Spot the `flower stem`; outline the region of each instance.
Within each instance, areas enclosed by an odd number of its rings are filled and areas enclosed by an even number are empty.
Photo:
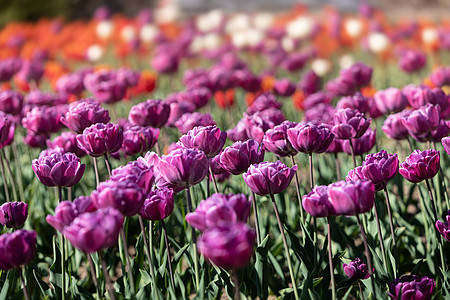
[[[300,223],[302,224],[304,221],[304,213],[302,203],[302,199],[300,191],[300,183],[299,181],[297,172],[295,172],[294,177],[296,185],[296,188],[299,205],[300,213]],[[294,155],[291,155],[292,166],[296,165],[295,164],[295,162]],[[302,232],[302,236],[304,236],[302,226],[300,226],[300,228]]]
[[[170,250],[170,246],[169,242],[166,228],[164,220],[161,220],[161,222],[163,230],[165,242],[168,255],[168,263],[170,279],[171,286],[174,292],[175,292],[175,285],[173,271],[172,267]]]
[[[141,215],[138,215],[139,222],[143,238],[144,244],[146,251],[148,263],[150,271],[150,276],[151,274],[153,288],[156,290],[157,289],[156,284],[156,277],[154,272],[154,268],[152,255],[153,251],[153,247],[150,248],[145,230],[145,227]],[[150,221],[149,234],[150,243],[153,244],[152,225],[152,221]],[[159,293],[155,293],[158,295],[158,299],[159,297]]]
[[[214,187],[215,193],[219,193],[219,192],[216,180],[212,171],[211,165],[209,168],[210,175],[212,179]],[[209,178],[208,179],[209,181]]]
[[[362,281],[358,280],[358,283],[360,295],[362,300],[364,300],[364,296],[362,288],[361,282]]]
[[[386,204],[388,212],[390,227],[392,237],[393,241],[393,250],[396,261],[398,261],[398,256],[397,241],[396,239],[394,226],[391,208],[388,190],[387,189],[386,182],[383,182],[384,189],[385,195]],[[394,273],[394,277],[397,277],[397,272],[396,267],[393,271]]]
[[[62,285],[62,299],[65,299],[66,285],[66,278],[65,274],[66,270],[65,271],[66,264],[65,266],[66,256],[65,258],[66,250],[66,246],[64,236],[61,232],[60,244],[61,258],[61,265]],[[62,188],[61,186],[58,186],[59,203],[63,202]]]
[[[241,299],[240,294],[240,288],[239,281],[236,268],[235,270],[234,268],[231,273],[232,273],[232,279],[235,286],[235,289],[234,300],[239,300]]]
[[[18,198],[16,185],[13,176],[12,171],[10,167],[10,164],[5,154],[4,149],[1,149],[1,151],[0,155],[3,155],[6,167],[7,167],[8,175],[11,186],[13,193],[14,201],[17,202],[18,202]]]
[[[18,183],[19,189],[19,193],[21,201],[25,201],[24,190],[23,185],[22,172],[19,163],[19,158],[17,146],[15,142],[13,142],[12,145],[14,160],[15,165],[16,169],[16,179]]]
[[[380,245],[381,250],[382,254],[383,263],[386,271],[388,271],[387,260],[387,258],[384,245],[384,241],[381,228],[380,221],[378,213],[378,210],[376,204],[376,200],[374,204],[374,209],[376,222],[378,234]]]
[[[192,248],[194,259],[194,264],[195,280],[197,291],[199,288],[200,280],[199,280],[198,259],[198,255],[196,243],[196,235],[195,230],[191,225],[191,236]],[[193,206],[190,191],[190,187],[187,187],[186,191],[187,193],[187,197],[189,212],[193,212]]]
[[[356,160],[355,156],[354,149],[351,137],[349,140],[349,142],[351,150],[352,157],[353,161],[354,168],[356,168],[357,164],[356,166]]]
[[[23,274],[24,270],[25,271],[24,267],[22,270],[22,268],[18,270],[22,286],[23,286],[23,291],[24,297],[26,300],[30,300],[30,298],[28,290],[26,285],[25,282]]]
[[[99,184],[99,175],[97,161],[96,157],[92,157],[93,165],[94,166],[94,170],[96,181],[96,186],[100,185]]]
[[[329,249],[328,251],[329,257],[329,262],[330,272],[332,291],[332,299],[335,300],[336,298],[336,287],[334,273],[334,269],[333,265],[332,254],[331,227],[331,221],[329,216],[328,215],[327,220],[328,245]]]
[[[259,215],[256,200],[256,196],[254,192],[252,192],[252,204],[255,217],[255,223],[258,246],[261,242],[262,241],[261,236],[259,220]]]
[[[111,176],[111,167],[110,162],[108,156],[108,155],[106,152],[104,155],[105,162],[109,176],[110,178]]]
[[[134,280],[133,273],[131,265],[131,259],[128,249],[125,232],[123,226],[120,231],[120,233],[122,240],[124,250],[126,258],[126,263],[128,271],[128,276],[130,281],[130,285],[132,296],[134,299],[135,291]]]
[[[365,231],[360,220],[359,215],[356,215],[357,220],[363,240],[364,244],[368,266],[371,282],[373,295],[373,299],[377,299],[376,293],[375,284],[373,273],[372,261],[370,253],[366,236]]]
[[[4,163],[3,157],[4,156],[0,155],[0,164],[2,177],[3,181],[5,196],[6,202],[10,202],[10,197],[8,189],[6,177]]]
[[[101,293],[99,287],[96,273],[94,264],[90,253],[87,253],[87,256],[90,269],[92,279],[96,288],[98,298],[101,299]]]
[[[116,299],[114,292],[114,288],[110,277],[108,272],[106,263],[100,251],[98,252],[101,262],[102,268],[106,283],[107,288],[111,299],[114,300]]]
[[[276,202],[273,194],[269,194],[272,200],[273,206],[277,220],[280,232],[281,232],[283,242],[285,250],[285,252],[288,264],[290,276],[295,298],[297,300],[299,299],[296,282],[295,279],[291,260],[290,256],[289,249],[281,220],[279,214]]]
[[[340,181],[341,179],[341,173],[340,160],[338,156],[338,153],[334,153],[334,155],[336,167],[337,180]]]
[[[313,167],[314,169],[313,164],[313,160],[312,153],[310,153],[309,156],[309,161],[310,177],[310,185],[311,191],[314,187],[314,180]]]
[[[161,152],[160,147],[158,139],[155,144],[155,146],[158,157],[161,157]]]

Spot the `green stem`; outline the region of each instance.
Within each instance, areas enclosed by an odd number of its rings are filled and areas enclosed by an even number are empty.
[[[332,250],[331,231],[331,221],[329,216],[328,215],[327,220],[328,245],[329,249],[328,251],[329,257],[329,261],[330,273],[332,289],[332,299],[335,300],[336,298],[336,287],[334,274],[334,270],[332,256]]]
[[[1,149],[1,151],[0,155],[3,155],[5,163],[7,168],[9,180],[11,184],[11,186],[13,193],[14,201],[17,202],[18,202],[18,198],[16,185],[14,180],[11,168],[8,160],[5,154],[4,149]]]
[[[62,299],[64,300],[65,299],[66,287],[66,275],[65,277],[66,269],[65,271],[66,266],[65,263],[66,259],[65,254],[66,246],[64,236],[61,232],[60,244],[61,258],[61,265],[62,285]],[[63,200],[62,191],[62,187],[58,187],[59,202],[60,204]]]
[[[297,170],[294,175],[294,177],[296,185],[296,190],[299,204],[300,214],[300,221],[301,225],[303,224],[304,220],[304,212],[302,204],[302,198],[300,190],[300,184],[297,172]],[[292,166],[296,165],[294,155],[291,155]],[[301,232],[303,237],[304,237],[303,230],[303,226],[300,226]]]
[[[98,298],[101,299],[101,293],[99,287],[96,273],[95,266],[93,262],[92,257],[90,253],[87,253],[87,256],[90,269],[92,279],[96,288]]]
[[[356,162],[356,160],[354,150],[352,139],[350,137],[349,142],[351,150],[351,153],[353,161],[354,168],[356,168],[357,167]]]
[[[10,197],[8,189],[6,177],[4,163],[3,157],[4,156],[0,155],[0,164],[2,177],[3,181],[5,196],[6,202],[10,202]]]
[[[374,278],[373,273],[372,261],[370,253],[366,236],[365,231],[360,220],[359,215],[356,215],[357,220],[360,230],[361,235],[363,239],[366,257],[367,259],[368,270],[370,275],[371,282],[373,295],[373,299],[377,299],[376,293],[375,282]]]
[[[334,155],[336,167],[337,180],[340,181],[341,179],[341,171],[340,160],[338,156],[338,153],[334,153]]]
[[[196,235],[195,230],[191,225],[191,236],[192,248],[194,259],[194,265],[195,281],[197,290],[199,290],[200,280],[199,280],[198,259],[198,255],[196,243]],[[187,193],[187,197],[189,212],[193,212],[193,206],[190,191],[190,187],[187,187],[186,191]]]
[[[18,270],[22,286],[23,286],[23,291],[24,297],[26,300],[30,300],[30,298],[28,290],[26,285],[25,282],[24,278],[23,273],[25,270],[21,268],[21,269]]]
[[[270,195],[277,220],[280,232],[281,232],[283,242],[285,250],[285,252],[288,264],[290,276],[295,298],[297,300],[299,299],[299,297],[297,289],[297,285],[295,279],[291,260],[290,256],[289,249],[281,220],[279,214],[276,202],[273,194],[270,194]]]
[[[175,285],[173,271],[172,266],[172,262],[170,251],[170,244],[169,244],[167,232],[164,220],[161,220],[161,223],[163,228],[164,238],[166,246],[168,258],[168,263],[170,279],[171,286],[174,292],[175,292]]]
[[[364,296],[362,287],[361,282],[362,281],[358,280],[358,283],[360,295],[362,300],[364,300]]]
[[[214,187],[215,193],[219,193],[218,186],[216,180],[212,171],[211,165],[209,168],[210,175],[212,179]],[[208,180],[209,182],[209,177]]]
[[[24,190],[22,176],[22,172],[19,163],[19,158],[17,146],[15,142],[13,142],[12,146],[14,158],[15,168],[16,166],[16,179],[18,183],[19,189],[19,193],[21,201],[25,201]]]
[[[106,263],[100,251],[98,252],[101,262],[102,268],[106,283],[107,288],[111,299],[114,300],[116,299],[112,282],[108,272]]]
[[[106,152],[104,155],[105,162],[109,176],[110,178],[111,176],[111,167],[110,162],[108,156],[108,155]]]
[[[256,200],[256,196],[254,192],[252,192],[252,204],[255,217],[255,223],[258,246],[261,242],[262,241],[261,236],[259,219],[259,215]]]
[[[234,300],[241,300],[240,294],[239,281],[237,273],[237,270],[233,269],[231,273],[232,273],[232,279],[235,286],[235,289]]]
[[[147,259],[150,271],[150,276],[151,274],[153,288],[156,290],[157,289],[156,284],[156,278],[154,270],[153,257],[152,259],[153,247],[153,243],[152,226],[152,221],[150,221],[149,234],[150,243],[152,247],[150,248],[147,237],[144,224],[141,215],[138,215],[139,222],[143,238],[145,249],[146,249]],[[159,293],[155,293],[157,294],[159,299]]]
[[[128,275],[130,282],[132,298],[134,298],[135,292],[134,280],[133,271],[131,265],[131,259],[128,249],[125,232],[123,226],[120,231],[121,236],[124,250],[126,258],[126,262],[128,271]]]
[[[383,263],[386,271],[388,272],[387,259],[384,245],[384,241],[381,228],[380,221],[378,213],[378,210],[376,205],[376,201],[375,200],[374,209],[376,222],[380,246],[382,253]]]
[[[97,161],[96,157],[92,157],[93,164],[94,168],[95,177],[96,181],[96,186],[100,185],[99,184],[99,175]]]

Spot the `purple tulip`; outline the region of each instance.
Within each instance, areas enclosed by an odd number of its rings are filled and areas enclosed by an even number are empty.
[[[290,53],[292,54],[287,55],[285,59],[281,62],[281,67],[287,71],[292,72],[298,71],[298,70],[302,69],[307,62],[310,57],[310,55],[309,54],[301,53]]]
[[[425,133],[421,135],[415,135],[411,133],[410,133],[412,137],[416,140],[420,142],[426,142],[431,141],[436,142],[440,142],[442,138],[446,137],[449,135],[450,131],[450,121],[445,121],[441,119],[436,129],[432,131],[429,133]]]
[[[8,59],[4,59],[0,60],[0,82],[5,82],[10,80],[14,75],[16,73],[21,69],[22,61],[18,58],[6,58]]]
[[[248,139],[246,128],[245,121],[246,120],[242,119],[236,124],[235,128],[227,130],[227,138],[234,142],[240,141],[244,141]]]
[[[307,96],[315,93],[319,91],[322,84],[322,80],[321,79],[315,72],[310,70],[303,75],[301,81],[300,81],[298,86],[303,92],[303,94]]]
[[[20,115],[22,110],[24,98],[23,95],[15,91],[10,90],[6,90],[4,91],[0,91],[0,111],[1,111],[7,114],[16,115]]]
[[[178,93],[170,95],[166,98],[166,102],[170,105],[170,112],[169,117],[167,121],[166,126],[171,127],[175,127],[175,122],[185,114],[194,112],[196,108],[195,104],[191,102],[181,101],[179,100],[177,95]],[[173,97],[175,98],[170,98]]]
[[[22,226],[25,222],[27,218],[28,214],[28,204],[23,202],[8,202],[0,206],[0,224],[1,224],[9,228],[18,228]]]
[[[445,240],[450,242],[450,212],[449,215],[448,213],[444,222],[443,222],[439,220],[436,221],[435,225],[438,231],[442,236]]]
[[[112,170],[111,180],[116,181],[132,181],[138,185],[143,191],[145,195],[150,192],[155,181],[155,175],[152,168],[149,168],[142,159],[137,161],[132,161],[125,165]]]
[[[416,183],[433,178],[437,174],[439,170],[440,164],[440,153],[433,149],[421,151],[419,150],[414,150],[406,159],[405,161],[401,163],[399,171],[402,176],[409,181],[413,183]]]
[[[145,194],[138,184],[131,180],[109,180],[100,183],[97,188],[91,195],[94,205],[98,208],[102,208],[111,207],[118,210],[125,216],[132,216],[137,214],[140,210],[145,199]]]
[[[224,149],[220,155],[219,162],[222,167],[227,171],[234,175],[239,175],[247,171],[251,164],[256,164],[262,162],[264,158],[265,150],[264,146],[260,144],[254,140],[251,139],[243,142],[236,142],[230,146]]]
[[[354,95],[341,98],[338,102],[336,106],[336,109],[341,109],[348,108],[356,110],[364,114],[366,114],[369,112],[370,108],[369,98],[366,97],[361,94],[362,93],[356,92]]]
[[[302,201],[302,205],[306,212],[315,217],[327,217],[333,215],[334,211],[333,206],[329,198],[328,193],[328,187],[323,185],[319,186],[315,186],[309,194],[303,196]]]
[[[35,107],[26,114],[22,120],[22,124],[24,128],[33,132],[37,134],[49,134],[57,131],[63,126],[60,122],[61,113],[54,107],[40,106],[42,107]]]
[[[5,233],[0,236],[0,269],[6,271],[14,268],[18,268],[23,265],[30,263],[33,259],[35,254],[36,246],[36,232],[28,230],[17,230],[12,233]]]
[[[253,245],[256,236],[254,230],[250,229],[245,223],[233,223],[225,226],[214,227],[204,232],[200,237],[198,241],[198,251],[208,260],[220,267],[227,269],[236,269],[245,266],[250,260],[253,254]]]
[[[440,87],[447,85],[450,85],[450,67],[439,67],[435,69],[434,69],[430,75],[429,76],[430,79],[435,86]]]
[[[346,81],[350,81],[353,82],[356,88],[360,88],[365,86],[369,84],[371,80],[372,74],[372,68],[367,66],[361,62],[357,62],[348,68],[340,71],[340,76],[346,80]]]
[[[139,214],[145,219],[155,221],[159,220],[163,220],[169,216],[172,212],[174,208],[174,191],[169,188],[164,188],[158,189],[152,191],[147,195]]]
[[[70,129],[76,133],[81,134],[86,128],[90,126],[98,123],[102,123],[106,124],[110,121],[109,112],[105,109],[100,106],[100,103],[90,98],[76,102],[72,103],[69,107],[69,111],[65,115],[61,116],[61,122]]]
[[[132,126],[123,131],[123,138],[122,149],[125,154],[129,155],[133,155],[140,154],[146,152],[152,148],[156,143],[159,136],[159,129],[155,129],[150,127]]]
[[[350,171],[346,179],[348,181],[353,181],[358,180],[367,179],[371,181],[375,184],[375,190],[379,191],[383,189],[385,184],[390,180],[395,177],[398,172],[399,168],[399,163],[398,159],[397,154],[390,154],[383,150],[380,151],[380,152],[367,155],[361,166],[357,167]]]
[[[73,202],[69,201],[62,201],[56,206],[54,215],[47,215],[46,219],[47,223],[60,232],[62,232],[65,227],[70,225],[75,218],[81,214],[88,212],[92,212],[97,210],[92,201],[91,197],[80,196],[76,198]]]
[[[406,72],[410,73],[415,72],[421,69],[425,66],[426,62],[426,56],[423,52],[416,50],[409,50],[402,52],[399,61],[399,65],[400,69]]]
[[[346,275],[351,279],[362,280],[366,279],[370,277],[370,275],[367,264],[364,263],[358,258],[355,259],[348,264],[343,263],[343,268]]]
[[[441,141],[445,151],[446,151],[449,156],[450,154],[450,137],[445,137],[444,139],[443,137]]]
[[[81,157],[85,156],[86,154],[78,145],[76,140],[77,134],[73,132],[63,132],[58,136],[53,139],[53,141],[48,140],[46,145],[50,148],[59,148],[63,149],[64,153],[66,153],[70,152],[75,154],[76,156]]]
[[[252,115],[256,113],[270,108],[281,109],[282,105],[281,103],[277,101],[274,95],[268,92],[264,92],[266,93],[262,93],[255,98],[251,105],[247,108],[246,112],[248,115]]]
[[[159,99],[149,99],[144,102],[134,105],[130,110],[128,119],[132,124],[142,126],[150,126],[155,128],[159,128],[163,127],[166,123],[169,117],[171,108],[169,104]]]
[[[114,71],[102,70],[97,72],[88,74],[84,77],[84,85],[88,91],[92,93],[96,99],[97,99],[102,103],[113,103],[117,102],[121,100],[125,97],[127,87],[124,83],[117,78],[117,75]]]
[[[403,94],[406,96],[409,103],[412,108],[417,109],[428,104],[439,105],[442,111],[448,106],[447,96],[445,94],[441,89],[431,89],[427,86],[422,85],[418,86],[412,85],[408,85],[403,88]]]
[[[152,66],[158,73],[163,74],[168,74],[173,73],[177,71],[179,66],[179,58],[175,55],[171,53],[165,53],[161,52],[161,53],[156,54],[151,61]]]
[[[64,236],[69,240],[71,244],[83,252],[90,253],[96,252],[102,249],[114,246],[117,242],[120,231],[122,227],[124,218],[120,212],[112,208],[104,208],[94,212],[84,213],[75,218],[70,225],[65,227],[63,231]]]
[[[56,90],[57,90],[59,94],[68,95],[72,94],[73,95],[79,95],[84,91],[85,87],[83,82],[83,78],[82,74],[78,73],[71,73],[73,74],[68,73],[70,74],[65,74],[60,77],[59,78],[56,83]]]
[[[63,154],[53,154],[49,156],[41,157],[32,161],[32,168],[41,183],[47,186],[71,187],[78,183],[83,175],[86,167],[86,164],[81,164],[80,159],[74,153],[67,153]]]
[[[82,134],[77,135],[77,142],[79,147],[83,150],[89,155],[95,157],[101,156],[107,153],[113,153],[119,150],[122,145],[123,139],[123,133],[117,124],[109,123],[105,124],[101,123],[97,123],[88,127],[84,130]]]
[[[263,140],[265,148],[269,151],[281,157],[290,156],[297,154],[297,150],[293,148],[291,143],[288,138],[288,130],[295,127],[298,124],[293,122],[285,121],[279,125],[278,125],[271,129],[267,130],[264,136]]]
[[[371,119],[366,119],[362,113],[356,110],[347,108],[337,110],[334,117],[334,125],[332,129],[333,133],[337,139],[346,139],[359,138],[365,133],[371,122]]]
[[[202,231],[212,228],[238,222],[246,223],[251,211],[251,202],[247,200],[246,196],[243,194],[227,194],[229,195],[221,194],[213,194],[212,196],[200,202],[195,211],[186,215],[186,220],[190,225],[199,230]]]
[[[212,96],[211,92],[208,88],[204,87],[200,87],[198,88],[193,88],[185,92],[185,98],[187,99],[179,99],[182,100],[189,101],[193,104],[194,104],[196,109],[199,109],[207,105]]]
[[[360,155],[364,154],[368,152],[372,149],[375,144],[376,140],[376,129],[374,130],[368,128],[364,134],[359,138],[356,139],[352,139],[352,143],[353,147],[354,155]],[[341,140],[342,148],[344,152],[350,155],[352,154],[351,146],[349,140]]]
[[[289,185],[297,169],[296,165],[290,168],[280,161],[274,162],[264,162],[257,164],[251,165],[247,171],[243,176],[244,180],[253,192],[259,195],[277,194],[285,190]]]
[[[222,132],[217,126],[213,125],[214,126],[202,126],[196,127],[191,130],[180,138],[178,143],[180,147],[195,149],[203,151],[209,159],[210,158],[216,156],[222,149],[226,141],[227,136],[227,132]]]
[[[160,172],[158,167],[160,160],[159,156],[154,152],[147,152],[145,156],[146,157],[140,157],[138,158],[138,162],[142,163],[148,168],[152,171],[155,176],[155,184],[158,189],[169,188],[171,188],[174,192],[175,195],[185,189],[185,187],[181,187],[176,185],[169,182],[163,177],[161,172]]]
[[[39,135],[32,132],[28,132],[24,139],[23,138],[24,143],[30,147],[35,148],[45,148],[47,139],[47,135]]]
[[[351,216],[368,212],[374,205],[375,197],[375,188],[373,182],[366,180],[360,180],[348,182],[341,181],[328,185],[328,195],[333,207],[334,215],[338,215]]]
[[[418,109],[413,111],[409,114],[403,117],[402,122],[405,127],[411,135],[418,136],[427,135],[437,128],[440,122],[440,106],[428,104]]]
[[[23,61],[20,69],[16,74],[16,78],[17,78],[21,81],[27,82],[36,81],[34,82],[39,82],[44,74],[44,66],[43,62],[37,59],[32,59],[34,60],[27,60]]]
[[[409,135],[408,129],[404,126],[402,119],[406,118],[412,111],[410,110],[404,110],[402,112],[388,116],[384,122],[384,124],[382,127],[383,132],[385,133],[387,137],[397,140],[401,140],[406,139]]]
[[[379,111],[384,114],[397,113],[403,110],[408,105],[408,101],[406,97],[399,88],[390,87],[384,90],[380,90],[375,93],[374,98],[375,103]]]
[[[340,76],[336,78],[327,82],[325,86],[326,90],[330,93],[335,96],[346,96],[351,95],[355,92],[356,88],[355,83],[351,78],[347,78]]]
[[[181,187],[190,187],[202,181],[208,173],[209,167],[209,163],[207,157],[204,152],[192,149],[178,149],[166,155],[162,156],[158,164],[158,169],[161,176],[169,183]]]
[[[292,145],[293,148],[300,152],[309,154],[316,153],[323,153],[334,139],[334,135],[327,126],[321,125],[316,125],[309,123],[303,124],[301,123],[296,126],[287,130],[288,139]]]
[[[401,300],[429,300],[432,298],[434,290],[436,286],[436,281],[427,277],[420,277],[416,275],[404,275],[399,278],[396,278],[393,282],[388,284],[389,288],[389,295],[392,299]]]
[[[194,127],[201,126],[207,126],[216,125],[216,122],[211,118],[213,117],[209,114],[203,114],[196,112],[192,113],[187,113],[182,115],[175,123],[175,125],[182,134],[186,134],[190,129],[191,131]]]
[[[307,122],[312,123],[317,125],[322,124],[332,124],[334,119],[334,116],[336,112],[336,109],[332,106],[328,104],[322,103],[321,103],[306,110],[304,115],[306,123]]]
[[[14,136],[15,128],[15,126],[10,116],[2,112],[0,112],[0,148],[2,148],[7,145],[11,143]]]
[[[122,82],[126,87],[133,87],[137,85],[139,81],[141,73],[127,68],[121,67],[123,68],[119,68],[116,72],[116,74],[118,81]]]
[[[259,112],[257,112],[251,115],[244,114],[244,122],[246,126],[247,136],[254,139],[259,142],[262,142],[265,132],[269,129],[273,128],[278,125],[285,121],[285,117],[281,110],[273,108],[269,108]]]
[[[296,89],[296,88],[295,84],[290,81],[290,80],[286,78],[283,78],[276,81],[273,89],[274,89],[275,94],[284,97],[288,97],[293,95]]]

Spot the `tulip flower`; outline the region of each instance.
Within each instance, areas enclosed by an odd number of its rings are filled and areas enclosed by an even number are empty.
[[[357,91],[354,95],[341,98],[336,105],[336,109],[343,109],[348,108],[356,110],[364,114],[368,113],[370,109],[370,104],[369,99],[358,92]]]
[[[290,141],[294,149],[300,152],[311,154],[314,153],[323,153],[328,147],[334,138],[334,134],[330,130],[328,127],[321,125],[315,125],[310,123],[304,124],[301,123],[293,128],[289,128],[287,131],[288,140]]]
[[[11,90],[7,90],[3,91],[0,91],[0,111],[1,111],[7,114],[16,115],[20,115],[22,111],[24,99],[23,95],[15,91]]]
[[[281,157],[297,155],[297,151],[292,145],[288,138],[288,130],[297,126],[297,124],[289,121],[285,121],[279,125],[278,125],[271,129],[267,130],[263,140],[264,145],[266,149],[275,154]]]
[[[406,97],[410,105],[413,109],[417,109],[428,104],[441,106],[440,107],[443,112],[448,105],[446,96],[441,89],[432,89],[426,86],[421,85],[419,86],[412,85],[408,85],[403,88],[403,93]]]
[[[408,130],[404,125],[402,119],[408,116],[412,111],[410,110],[404,110],[402,112],[388,116],[384,122],[384,124],[382,127],[383,132],[385,133],[388,138],[393,138],[391,139],[399,140],[406,139],[409,135]]]
[[[400,69],[406,72],[410,73],[415,72],[421,69],[425,66],[426,62],[426,57],[425,53],[419,51],[413,50],[408,50],[401,53],[401,55],[399,61],[399,65]]]
[[[25,222],[28,216],[28,204],[23,202],[7,202],[0,206],[0,224],[1,224],[9,228],[14,228],[16,229],[22,226]]]
[[[97,123],[90,126],[84,129],[83,133],[77,136],[77,142],[79,147],[83,150],[89,155],[95,157],[101,156],[106,154],[115,152],[119,150],[122,145],[123,139],[123,133],[117,124],[109,123],[105,124],[101,123]]]
[[[359,138],[353,139],[350,145],[350,140],[341,140],[342,150],[346,153],[350,155],[352,155],[352,145],[353,147],[353,153],[355,156],[358,155],[362,155],[368,152],[372,149],[376,142],[376,129],[374,130],[368,128],[364,134]]]
[[[91,197],[80,196],[76,198],[73,202],[69,201],[63,201],[59,203],[55,209],[54,215],[47,215],[46,219],[47,223],[60,232],[62,232],[66,226],[69,226],[76,217],[84,213],[96,211],[97,209],[94,205]]]
[[[209,126],[216,125],[216,123],[212,118],[210,114],[203,114],[196,112],[192,113],[186,113],[181,116],[175,123],[175,125],[182,134],[185,134],[194,128],[198,126]]]
[[[205,231],[198,241],[198,250],[208,260],[218,266],[227,269],[236,269],[241,268],[249,262],[253,254],[253,246],[255,238],[255,233],[244,223],[237,222],[211,228]]]
[[[393,282],[388,284],[389,288],[389,295],[392,299],[399,300],[415,299],[419,300],[429,300],[432,298],[434,290],[436,286],[436,281],[427,277],[420,277],[416,275],[405,275],[398,278],[396,278]]]
[[[92,125],[99,123],[107,124],[110,121],[109,112],[105,109],[100,106],[100,103],[91,98],[86,98],[73,103],[69,106],[69,111],[65,115],[61,116],[61,123],[62,123],[77,134],[81,134],[84,130]]]
[[[234,175],[239,175],[247,171],[250,165],[259,163],[263,161],[264,157],[265,150],[264,146],[260,144],[254,140],[251,139],[243,142],[236,142],[230,146],[224,149],[220,155],[219,162],[222,167],[229,172]]]
[[[209,159],[210,158],[216,156],[222,149],[226,141],[227,136],[227,132],[222,132],[217,126],[214,125],[210,126],[202,126],[196,127],[191,130],[180,138],[178,143],[181,147],[195,149],[203,151]]]
[[[28,230],[17,230],[12,233],[5,233],[0,236],[0,269],[6,271],[14,268],[18,268],[23,265],[29,264],[34,257],[36,248],[36,232]]]
[[[102,103],[114,103],[119,101],[123,99],[125,95],[127,86],[120,80],[118,78],[116,73],[111,71],[106,70],[102,70],[94,73],[88,74],[84,77],[84,85],[88,91],[89,91]]]
[[[270,108],[281,109],[282,105],[280,102],[278,102],[273,94],[267,92],[263,93],[262,93],[255,98],[251,105],[247,108],[246,112],[248,115],[252,115],[256,113]]]
[[[160,133],[159,129],[154,129],[150,127],[132,126],[124,130],[123,134],[123,138],[122,149],[124,153],[128,155],[132,155],[141,154],[146,152],[152,148],[157,142]]]
[[[18,58],[12,57],[11,58],[3,59],[0,62],[0,82],[5,82],[10,80],[14,75],[16,73],[20,70],[22,65],[22,61]]]
[[[32,168],[38,178],[44,185],[52,187],[52,186],[63,187],[71,187],[79,182],[84,173],[86,165],[81,164],[80,160],[74,153],[67,153],[63,154],[53,154],[49,156],[41,157],[32,161]]]
[[[111,180],[116,181],[131,181],[135,183],[143,190],[144,194],[146,194],[150,192],[155,181],[155,175],[152,168],[150,168],[142,159],[137,161],[133,161],[124,166],[121,166],[113,170],[112,169]]]
[[[36,134],[42,134],[42,135],[56,132],[63,126],[60,122],[60,118],[61,114],[56,107],[49,107],[44,106],[40,107],[35,107],[26,114],[22,121],[23,127],[28,130]]]
[[[383,90],[377,91],[374,95],[374,100],[377,107],[380,112],[384,114],[395,113],[401,112],[408,104],[408,101],[406,97],[400,89],[392,87]]]
[[[346,139],[359,138],[365,133],[371,122],[371,119],[366,119],[363,114],[353,109],[345,108],[347,109],[338,109],[334,117],[334,124],[332,131],[337,139]]]
[[[96,211],[81,214],[72,221],[70,225],[64,227],[63,232],[64,236],[77,248],[86,253],[92,253],[102,249],[112,247],[117,243],[119,232],[122,227],[123,221],[123,217],[120,212],[112,208],[103,208]]]
[[[64,153],[68,153],[69,152],[73,153],[80,158],[86,155],[85,151],[84,151],[80,148],[79,148],[76,137],[77,137],[77,134],[73,132],[62,132],[59,136],[55,137],[52,141],[48,140],[47,141],[47,146],[50,148],[59,148],[63,149]]]
[[[417,150],[413,151],[400,166],[399,173],[406,179],[411,182],[416,183],[433,178],[439,170],[440,156],[439,152],[433,149],[421,151]]]
[[[288,97],[293,95],[296,89],[295,85],[290,81],[286,78],[281,78],[283,79],[280,79],[275,82],[274,89],[275,94],[284,97]]]
[[[246,127],[244,119],[242,119],[236,124],[235,128],[234,128],[227,130],[227,138],[234,142],[240,141],[244,141],[249,139],[248,135],[247,134]]]
[[[343,268],[346,275],[351,279],[363,280],[368,278],[372,275],[369,272],[367,264],[364,263],[358,258],[355,259],[348,264],[343,263]]]
[[[306,212],[315,217],[326,217],[334,215],[334,209],[332,204],[328,195],[328,186],[315,186],[309,194],[303,196],[302,205]]]
[[[163,220],[169,216],[172,212],[174,208],[174,203],[173,190],[169,188],[164,188],[162,189],[157,189],[152,191],[147,195],[139,214],[145,219],[155,221],[159,220]]]
[[[298,87],[302,90],[305,95],[310,95],[315,93],[320,90],[321,84],[322,86],[322,81],[320,77],[313,71],[307,71],[302,77],[301,81],[299,83]]]
[[[186,215],[186,221],[195,228],[201,231],[204,231],[210,228],[237,222],[246,223],[251,211],[251,203],[247,199],[244,194],[231,194],[227,195],[223,194],[213,194],[212,196],[200,202],[195,211]]]
[[[169,104],[159,99],[153,100],[154,99],[149,99],[144,102],[138,104],[132,107],[130,110],[128,119],[132,124],[142,126],[150,126],[155,128],[159,128],[163,127],[166,123],[168,119],[170,114],[171,108]]]
[[[418,109],[413,111],[409,114],[403,117],[402,122],[405,127],[411,135],[418,136],[427,135],[437,128],[440,122],[440,106],[428,104]]]

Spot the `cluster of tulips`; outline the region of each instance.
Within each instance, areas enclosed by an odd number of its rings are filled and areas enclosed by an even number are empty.
[[[445,166],[450,160],[440,149],[450,154],[450,68],[443,65],[450,45],[450,31],[445,24],[418,23],[388,24],[383,13],[363,4],[359,16],[345,17],[331,8],[325,11],[325,20],[316,19],[301,7],[288,14],[226,15],[218,10],[175,22],[173,7],[159,8],[155,15],[145,9],[135,20],[113,15],[101,8],[90,22],[43,21],[36,24],[9,24],[0,33],[0,165],[2,186],[0,224],[5,226],[0,235],[0,294],[6,298],[95,299],[155,299],[220,298],[224,293],[235,299],[277,296],[288,299],[333,299],[351,297],[365,299],[438,299],[450,297],[450,203]],[[354,54],[361,49],[379,61],[372,67],[362,62],[354,62],[350,54],[340,55],[340,71],[332,73],[335,50]],[[386,75],[394,61],[401,68],[402,84],[382,83],[374,75],[379,68]],[[106,65],[110,48],[119,60]],[[426,66],[430,58],[437,65],[430,73]]]

